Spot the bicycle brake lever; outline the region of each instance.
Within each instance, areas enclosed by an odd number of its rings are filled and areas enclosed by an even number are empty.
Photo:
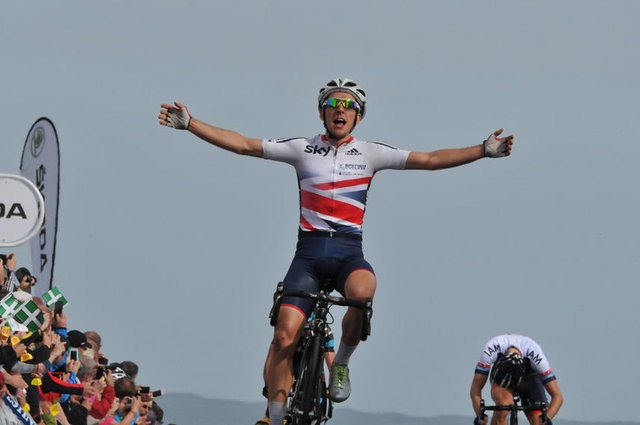
[[[368,299],[365,303],[365,308],[363,311],[364,319],[362,324],[361,337],[361,341],[366,341],[371,332],[371,323],[370,323],[372,316],[373,312],[372,307],[372,300]]]
[[[279,282],[276,290],[273,297],[273,304],[269,314],[270,322],[271,326],[275,326],[278,318],[281,301],[283,296],[284,288],[283,282]]]

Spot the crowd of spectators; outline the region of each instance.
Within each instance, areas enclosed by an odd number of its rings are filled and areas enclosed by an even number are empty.
[[[3,317],[0,326],[0,424],[51,425],[110,425],[116,423],[123,425],[159,425],[163,423],[163,411],[155,399],[159,394],[137,383],[138,365],[132,361],[110,362],[102,351],[102,338],[97,331],[86,331],[70,328],[66,310],[59,302],[55,306],[47,306],[43,299],[30,293],[37,280],[26,267],[18,267],[16,254],[0,254],[0,299],[4,300],[9,294],[22,302],[33,300],[43,314],[43,322],[39,329],[31,331],[12,317]]]

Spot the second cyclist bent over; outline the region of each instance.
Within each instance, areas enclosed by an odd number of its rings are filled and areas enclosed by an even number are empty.
[[[472,405],[477,418],[476,425],[484,425],[488,422],[486,416],[482,416],[481,408],[482,390],[489,378],[491,385],[491,397],[496,405],[505,406],[514,404],[514,394],[519,395],[523,406],[532,406],[539,403],[543,403],[548,406],[545,413],[548,425],[558,412],[563,402],[563,396],[554,373],[545,355],[539,345],[529,337],[513,334],[507,334],[494,337],[486,343],[476,367],[470,390]],[[506,425],[508,410],[494,411],[491,421],[491,425]],[[541,425],[540,413],[534,410],[528,412],[527,416],[531,425]],[[546,390],[551,397],[551,401],[547,404]]]

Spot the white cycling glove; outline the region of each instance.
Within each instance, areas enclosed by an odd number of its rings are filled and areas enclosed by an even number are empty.
[[[169,126],[178,129],[183,130],[188,129],[191,121],[191,116],[188,109],[185,105],[180,104],[175,107],[171,107],[167,108],[167,116],[166,120]]]
[[[483,142],[484,156],[489,157],[495,158],[507,156],[508,154],[507,138],[498,139],[497,136],[502,133],[502,130],[499,130],[494,133],[490,134],[490,136]]]

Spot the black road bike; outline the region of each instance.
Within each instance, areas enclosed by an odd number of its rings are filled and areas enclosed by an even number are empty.
[[[543,402],[538,402],[528,405],[523,406],[519,397],[516,393],[514,396],[514,403],[509,405],[500,405],[486,406],[484,400],[480,400],[480,414],[478,420],[483,417],[486,411],[509,411],[509,417],[508,421],[509,425],[518,425],[518,412],[523,412],[540,411],[541,421],[542,424],[551,424],[547,416],[547,404]]]
[[[305,326],[301,341],[298,345],[300,352],[300,360],[294,368],[294,381],[287,400],[287,410],[291,420],[291,425],[320,425],[326,422],[332,416],[333,406],[329,396],[324,366],[324,357],[326,346],[330,331],[329,325],[333,323],[333,318],[328,310],[334,305],[354,307],[363,310],[363,324],[361,334],[361,340],[365,341],[370,334],[370,321],[372,314],[372,300],[361,301],[330,295],[330,291],[308,292],[293,290],[285,290],[282,281],[278,286],[274,296],[274,303],[269,316],[272,327],[276,324],[282,300],[285,296],[290,296],[306,298],[315,301],[315,306],[309,320]]]

